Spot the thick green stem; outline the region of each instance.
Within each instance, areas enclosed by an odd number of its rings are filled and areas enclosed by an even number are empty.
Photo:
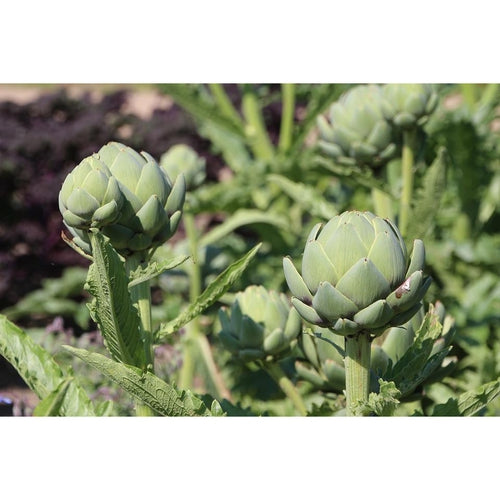
[[[297,389],[281,368],[277,363],[264,363],[264,368],[271,376],[283,391],[291,400],[301,416],[307,416],[307,410],[301,396]]]
[[[242,99],[242,108],[246,123],[245,131],[250,145],[257,159],[268,161],[274,157],[274,149],[266,130],[259,102],[254,92],[248,86],[244,91]]]
[[[282,111],[279,142],[278,147],[281,152],[287,152],[292,143],[295,106],[295,88],[293,84],[282,84]]]
[[[147,369],[149,372],[154,373],[154,357],[153,336],[151,306],[151,291],[149,281],[146,281],[131,288],[130,293],[132,302],[137,305],[140,319],[141,329],[141,338],[145,353]],[[138,254],[134,254],[126,259],[125,264],[127,274],[136,269],[147,265],[144,255]],[[138,403],[136,407],[136,416],[152,416],[156,414],[150,407]]]
[[[230,119],[236,124],[243,127],[243,121],[230,100],[222,85],[217,83],[213,83],[208,85],[213,96],[217,104],[223,115],[224,115]]]
[[[403,131],[402,169],[402,191],[400,205],[400,209],[399,228],[403,237],[405,237],[407,233],[410,216],[410,212],[413,192],[414,166],[416,145],[416,130],[414,129]]]
[[[346,385],[346,409],[348,417],[356,414],[355,407],[357,403],[367,403],[369,394],[370,368],[371,346],[371,339],[368,332],[362,332],[352,336],[345,337],[345,350],[346,354],[345,361]]]
[[[384,192],[376,188],[372,188],[372,199],[375,211],[375,215],[393,220],[393,216],[392,201],[390,196]]]

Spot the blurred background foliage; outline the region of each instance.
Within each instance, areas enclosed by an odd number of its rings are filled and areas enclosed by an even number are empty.
[[[186,211],[194,222],[196,244],[185,235],[191,230],[183,223],[173,240],[159,250],[162,256],[196,254],[198,289],[203,290],[217,274],[260,241],[265,242],[258,257],[235,286],[233,293],[253,283],[286,293],[282,268],[282,256],[299,257],[311,226],[347,209],[375,210],[372,194],[374,187],[393,194],[398,190],[397,158],[382,171],[341,167],[318,155],[316,119],[353,84],[279,84],[183,85],[168,84],[155,86],[52,86],[37,88],[34,97],[25,103],[0,98],[0,311],[27,331],[38,342],[62,360],[72,364],[92,398],[115,401],[115,414],[129,414],[131,407],[121,391],[60,349],[61,343],[103,349],[84,302],[89,298],[83,290],[88,263],[61,241],[62,222],[56,200],[63,179],[74,166],[111,139],[148,152],[158,159],[175,144],[189,144],[206,163],[206,181],[190,192]],[[421,151],[415,164],[415,192],[425,190],[426,172],[444,146],[447,156],[446,185],[425,235],[428,271],[434,282],[426,297],[427,302],[441,301],[456,321],[457,331],[451,354],[456,361],[454,370],[438,383],[421,388],[424,405],[430,407],[500,377],[500,284],[497,276],[500,262],[500,87],[495,84],[438,84],[438,106],[420,132]],[[238,404],[240,414],[287,415],[293,409],[269,375],[257,366],[243,365],[222,349],[218,336],[217,308],[232,303],[233,294],[228,294],[196,321],[207,340],[226,385]],[[154,279],[153,295],[155,324],[175,318],[188,302],[193,292],[193,268],[187,263]],[[178,382],[182,377],[186,328],[174,334],[156,350],[158,376]],[[316,393],[296,374],[294,360],[302,355],[297,349],[280,366],[297,383],[318,415],[330,413],[337,404],[328,392]],[[203,359],[195,354],[193,388],[217,396],[218,390]],[[0,357],[0,392],[24,385],[5,360]],[[500,415],[498,398],[482,413]]]

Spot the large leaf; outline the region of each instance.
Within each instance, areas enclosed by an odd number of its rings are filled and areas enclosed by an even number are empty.
[[[227,218],[224,222],[205,234],[199,241],[199,246],[204,247],[215,243],[222,240],[226,236],[231,233],[236,229],[240,227],[252,224],[261,223],[268,224],[284,230],[290,230],[290,222],[283,216],[255,209],[241,209],[236,212]]]
[[[0,314],[0,353],[16,370],[30,388],[42,400],[50,396],[52,392],[57,390],[66,379],[60,367],[46,350],[34,343],[28,335],[4,316]],[[65,390],[63,401],[60,405],[59,414],[69,416],[91,416],[95,414],[93,406],[86,393],[75,381],[71,380]]]
[[[500,395],[500,379],[484,384],[478,388],[464,393],[457,398],[450,398],[446,403],[437,405],[434,408],[432,416],[472,416],[476,414],[497,397]]]
[[[158,414],[164,416],[190,416],[203,415],[208,416],[212,414],[202,401],[189,391],[179,391],[153,374],[142,370],[136,367],[117,362],[100,354],[68,346],[63,346],[67,350],[99,371],[121,387],[128,393],[150,407]],[[212,405],[220,416],[219,405]]]
[[[156,335],[156,343],[162,343],[166,337],[179,329],[201,313],[217,301],[221,296],[225,294],[246,269],[262,245],[259,243],[243,257],[231,265],[216,278],[205,290],[194,303],[190,304],[178,317],[171,321],[161,325]]]
[[[435,220],[435,216],[438,211],[440,204],[446,185],[446,179],[447,155],[445,148],[441,148],[436,158],[430,167],[426,170],[421,187],[414,196],[414,200],[411,207],[411,214],[408,227],[407,236],[408,241],[423,238],[430,229]]]
[[[145,355],[140,334],[140,320],[136,309],[132,303],[128,288],[128,280],[124,265],[117,253],[100,232],[91,233],[92,252],[94,260],[89,269],[86,287],[95,299],[89,307],[93,318],[99,326],[107,348],[114,359],[131,365],[145,367]]]
[[[71,383],[71,378],[63,380],[59,386],[40,402],[34,410],[33,415],[36,416],[56,416],[60,415],[62,410],[62,406],[66,397],[67,393]]]
[[[323,196],[310,186],[306,185],[302,183],[294,182],[283,176],[274,174],[268,175],[268,180],[275,183],[291,198],[313,216],[328,220],[338,213],[338,211],[334,205],[325,200]]]

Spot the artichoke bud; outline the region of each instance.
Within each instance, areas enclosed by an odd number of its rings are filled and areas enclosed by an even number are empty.
[[[415,241],[412,256],[408,264],[406,247],[397,227],[389,221],[376,216],[369,212],[351,211],[334,217],[325,225],[318,224],[311,230],[304,249],[301,275],[297,270],[289,257],[284,257],[283,264],[285,278],[292,295],[292,304],[301,316],[310,323],[331,329],[339,335],[349,335],[362,331],[369,331],[373,336],[380,335],[387,328],[404,323],[410,319],[420,307],[420,303],[432,280],[423,274],[425,255],[423,243],[419,240]]]
[[[131,148],[116,142],[110,142],[93,155],[85,159],[69,174],[64,182],[59,195],[59,206],[65,223],[73,234],[77,244],[87,252],[89,248],[88,231],[91,227],[101,229],[110,240],[111,244],[123,255],[155,248],[173,235],[179,224],[185,197],[185,183],[181,174],[173,186],[167,174],[161,169],[152,156],[144,152],[140,154]]]
[[[172,181],[175,181],[180,174],[184,175],[187,190],[190,191],[203,183],[206,177],[205,159],[200,157],[193,149],[186,145],[182,144],[178,144],[173,146],[160,157],[160,166],[167,174]]]
[[[359,85],[350,89],[336,102],[331,106],[327,116],[320,116],[317,121],[320,139],[318,145],[324,154],[331,157],[340,164],[348,166],[365,166],[373,168],[381,167],[397,155],[397,146],[393,137],[393,129],[384,115],[381,88],[376,85]]]
[[[429,84],[387,84],[382,87],[382,108],[385,118],[398,127],[402,129],[406,129],[423,125],[436,108],[438,103],[438,95],[433,85]]]
[[[242,292],[238,292],[229,311],[225,309],[219,310],[219,317],[221,325],[220,338],[223,345],[232,353],[236,355],[244,361],[264,360],[270,356],[278,358],[288,354],[301,330],[302,324],[299,315],[289,304],[285,295],[272,291],[268,291],[261,286],[251,285]]]

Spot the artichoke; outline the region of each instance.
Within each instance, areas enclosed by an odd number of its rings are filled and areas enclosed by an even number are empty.
[[[220,338],[225,348],[246,362],[281,357],[289,352],[301,330],[302,324],[300,317],[290,305],[287,298],[284,294],[273,291],[268,291],[262,286],[251,285],[242,292],[238,292],[230,309],[230,314],[224,309],[219,310],[219,317],[221,324]]]
[[[423,125],[427,120],[430,114],[436,109],[438,102],[438,96],[432,84],[387,84],[382,87],[381,109],[385,118],[398,127],[405,129]]]
[[[295,363],[297,373],[300,378],[312,384],[315,389],[327,392],[341,393],[345,388],[345,370],[344,366],[343,337],[332,332],[325,328],[314,328],[314,334],[306,333],[299,336],[298,343],[301,354]],[[373,342],[371,348],[371,392],[376,392],[379,378],[390,381],[390,368],[398,362],[413,344],[417,333],[423,324],[426,311],[423,305],[416,314],[405,325],[390,328]],[[448,354],[450,344],[455,333],[454,322],[453,318],[446,314],[442,303],[438,302],[430,308],[436,315],[443,328],[439,337],[433,341],[432,347],[426,358],[419,360],[423,367],[436,354]],[[419,385],[426,382],[431,378],[439,378],[454,366],[448,359],[443,362],[433,364],[432,369],[427,370],[424,378]],[[407,396],[416,389],[412,386],[411,390],[402,395]]]
[[[302,260],[302,276],[295,268],[290,257],[285,257],[283,263],[285,278],[292,295],[292,303],[302,317],[310,323],[330,329],[339,335],[351,335],[365,331],[376,337],[389,327],[400,325],[409,320],[420,308],[420,303],[431,282],[431,277],[424,277],[425,250],[422,240],[415,240],[411,259],[408,263],[406,246],[397,227],[387,219],[383,219],[368,212],[350,211],[334,217],[324,226],[320,223],[314,226],[307,239]]]
[[[194,150],[188,146],[183,144],[178,144],[173,146],[160,157],[160,165],[173,182],[181,172],[184,176],[187,190],[191,190],[201,185],[204,181],[206,177],[205,159],[198,156]]]
[[[384,116],[381,108],[382,96],[380,87],[375,85],[359,85],[349,90],[335,103],[331,106],[328,115],[328,119],[321,115],[317,120],[320,136],[319,147],[327,155],[332,157],[340,164],[351,166],[355,165],[372,167],[376,168],[385,164],[397,154],[397,146],[393,139],[393,129]]]
[[[114,248],[124,256],[156,247],[171,237],[176,230],[180,221],[185,195],[185,183],[182,175],[178,177],[173,185],[168,176],[160,167],[151,155],[144,152],[140,154],[131,148],[116,142],[110,142],[89,158],[84,159],[66,178],[59,194],[59,205],[65,223],[73,235],[75,243],[86,251],[90,251],[90,242],[87,231],[92,227],[100,229],[109,239]]]

